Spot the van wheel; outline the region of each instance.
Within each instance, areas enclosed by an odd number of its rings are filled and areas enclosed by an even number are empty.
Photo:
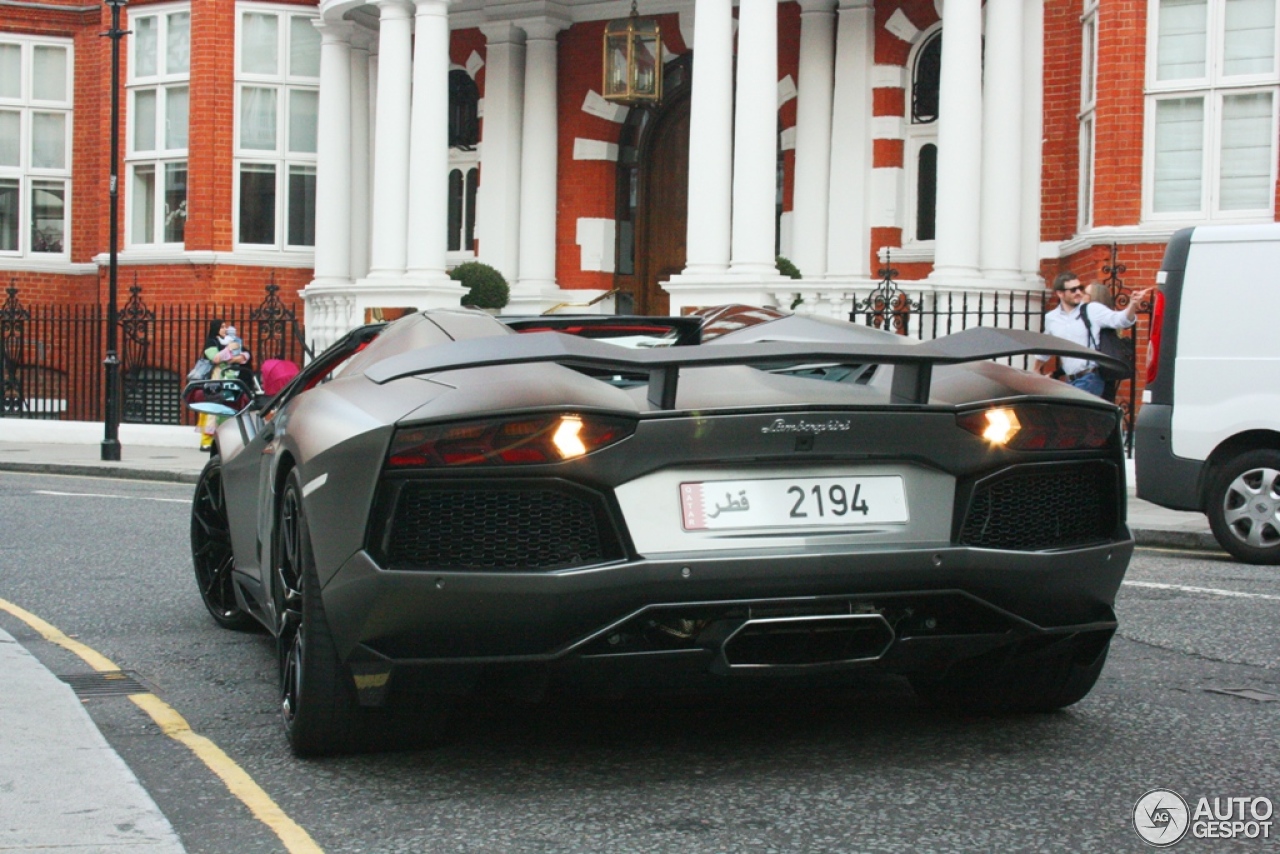
[[[1273,565],[1280,564],[1280,451],[1266,449],[1243,453],[1217,468],[1211,480],[1207,511],[1213,532],[1220,545],[1240,561],[1253,564]]]

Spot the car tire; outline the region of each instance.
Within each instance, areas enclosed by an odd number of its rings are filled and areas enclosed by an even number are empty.
[[[1098,632],[1064,638],[1042,648],[996,653],[954,665],[943,674],[912,677],[911,684],[921,698],[935,708],[952,713],[971,715],[990,715],[1051,712],[1079,702],[1092,690],[1105,664],[1112,632]]]
[[[236,597],[233,577],[235,564],[231,541],[220,457],[214,454],[209,460],[199,476],[192,504],[190,531],[195,578],[205,607],[218,625],[227,629],[243,631],[255,628],[257,624],[251,615],[241,608]]]
[[[279,504],[273,544],[273,593],[280,618],[277,643],[282,721],[293,753],[303,757],[386,750],[421,748],[436,745],[443,735],[451,705],[449,698],[432,694],[387,701],[379,707],[361,707],[352,674],[339,657],[323,603],[307,518],[303,508],[301,483],[296,470],[290,473]]]
[[[1280,565],[1280,450],[1261,449],[1244,453],[1215,468],[1211,477],[1207,499],[1207,516],[1216,539],[1223,548],[1240,561],[1251,564]]]
[[[292,751],[301,757],[350,752],[358,748],[360,711],[353,679],[340,660],[324,609],[297,470],[290,473],[279,504],[272,552],[274,594],[280,621],[277,637],[282,720]]]

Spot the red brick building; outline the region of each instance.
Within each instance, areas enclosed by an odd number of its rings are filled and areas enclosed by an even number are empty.
[[[886,250],[903,278],[926,290],[1039,289],[1062,268],[1095,277],[1116,243],[1129,286],[1152,284],[1166,240],[1176,227],[1207,222],[1276,220],[1279,73],[1276,0],[946,0],[740,0],[671,0],[640,6],[660,24],[667,95],[658,108],[624,108],[601,98],[604,25],[629,11],[624,2],[538,4],[535,11],[477,0],[306,0],[266,2],[132,0],[121,59],[120,281],[142,285],[150,302],[257,302],[268,279],[305,304],[309,334],[322,344],[378,307],[456,304],[461,293],[446,271],[465,259],[498,266],[513,285],[513,305],[532,311],[604,297],[589,310],[665,311],[722,301],[769,302],[840,315],[874,284]],[[0,0],[0,274],[27,302],[90,303],[105,300],[110,120],[110,7],[81,0]],[[782,279],[772,265],[779,252],[795,261],[804,279]]]

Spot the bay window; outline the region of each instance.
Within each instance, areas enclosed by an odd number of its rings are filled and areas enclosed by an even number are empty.
[[[1147,94],[1146,216],[1153,220],[1190,220],[1273,219],[1277,133],[1277,97],[1280,90],[1280,66],[1277,61],[1277,0],[1152,0],[1153,18]]]
[[[132,32],[128,87],[129,102],[126,158],[127,242],[132,246],[181,245],[184,241],[187,206],[187,175],[190,55],[190,12],[184,7],[165,7],[164,11],[131,13],[130,26]]]
[[[71,169],[72,79],[72,45],[70,41],[0,34],[0,254],[22,257],[43,258],[69,255],[69,198]]]
[[[313,248],[315,240],[315,203],[320,37],[314,26],[315,12],[264,4],[240,4],[238,15],[235,217],[236,243],[241,246],[286,250]]]

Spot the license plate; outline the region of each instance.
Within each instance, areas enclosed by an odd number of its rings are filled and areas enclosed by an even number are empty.
[[[894,476],[859,476],[692,482],[680,484],[683,528],[688,531],[741,528],[838,527],[905,522],[909,519],[903,477]]]

